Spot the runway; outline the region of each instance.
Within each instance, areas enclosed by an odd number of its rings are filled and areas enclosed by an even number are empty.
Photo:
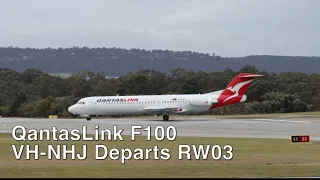
[[[310,135],[311,141],[315,140],[320,141],[320,119],[288,119],[290,118],[284,119],[281,118],[277,119],[204,119],[196,118],[173,120],[166,121],[160,120],[125,119],[92,119],[91,121],[87,121],[84,119],[46,119],[24,118],[0,118],[0,133],[11,133],[14,126],[21,125],[28,129],[50,129],[54,126],[58,129],[69,129],[67,130],[77,129],[81,130],[83,125],[86,125],[90,134],[94,132],[95,125],[99,125],[99,129],[112,129],[115,125],[120,129],[124,129],[122,135],[131,135],[131,125],[142,125],[145,129],[149,124],[153,130],[158,125],[165,127],[172,126],[176,127],[177,132],[177,136],[212,137],[227,137],[250,138],[265,138],[290,139],[292,135]]]

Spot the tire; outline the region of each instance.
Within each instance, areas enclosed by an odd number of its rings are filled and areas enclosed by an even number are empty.
[[[168,121],[169,120],[169,116],[168,115],[164,115],[163,118],[164,121]]]

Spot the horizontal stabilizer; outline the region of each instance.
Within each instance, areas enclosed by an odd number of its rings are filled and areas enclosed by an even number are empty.
[[[250,74],[248,75],[241,75],[238,77],[243,78],[249,78],[260,77],[264,75]]]

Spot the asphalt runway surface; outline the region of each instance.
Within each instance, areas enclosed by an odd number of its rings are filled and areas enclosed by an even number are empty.
[[[296,118],[292,119],[288,118],[270,119],[219,119],[197,118],[188,118],[184,119],[180,116],[178,120],[171,120],[167,121],[151,119],[150,120],[129,118],[131,119],[93,119],[90,121],[83,119],[46,119],[24,118],[0,118],[0,133],[12,133],[13,126],[21,125],[28,129],[34,129],[38,130],[43,129],[50,129],[54,126],[58,129],[66,129],[70,130],[75,129],[82,131],[82,126],[86,125],[88,134],[93,134],[96,125],[101,129],[109,129],[112,131],[114,126],[116,126],[120,129],[124,129],[122,135],[131,135],[131,126],[136,125],[140,125],[146,128],[149,124],[152,129],[160,125],[164,127],[173,126],[177,129],[177,136],[212,137],[226,137],[249,138],[263,138],[290,139],[294,135],[310,135],[311,141],[315,140],[320,141],[320,119],[302,119]],[[141,130],[144,136],[146,131]]]

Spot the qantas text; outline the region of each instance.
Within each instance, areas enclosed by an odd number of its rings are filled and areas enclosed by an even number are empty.
[[[134,102],[139,101],[139,98],[121,98],[117,99],[98,99],[97,102]]]

